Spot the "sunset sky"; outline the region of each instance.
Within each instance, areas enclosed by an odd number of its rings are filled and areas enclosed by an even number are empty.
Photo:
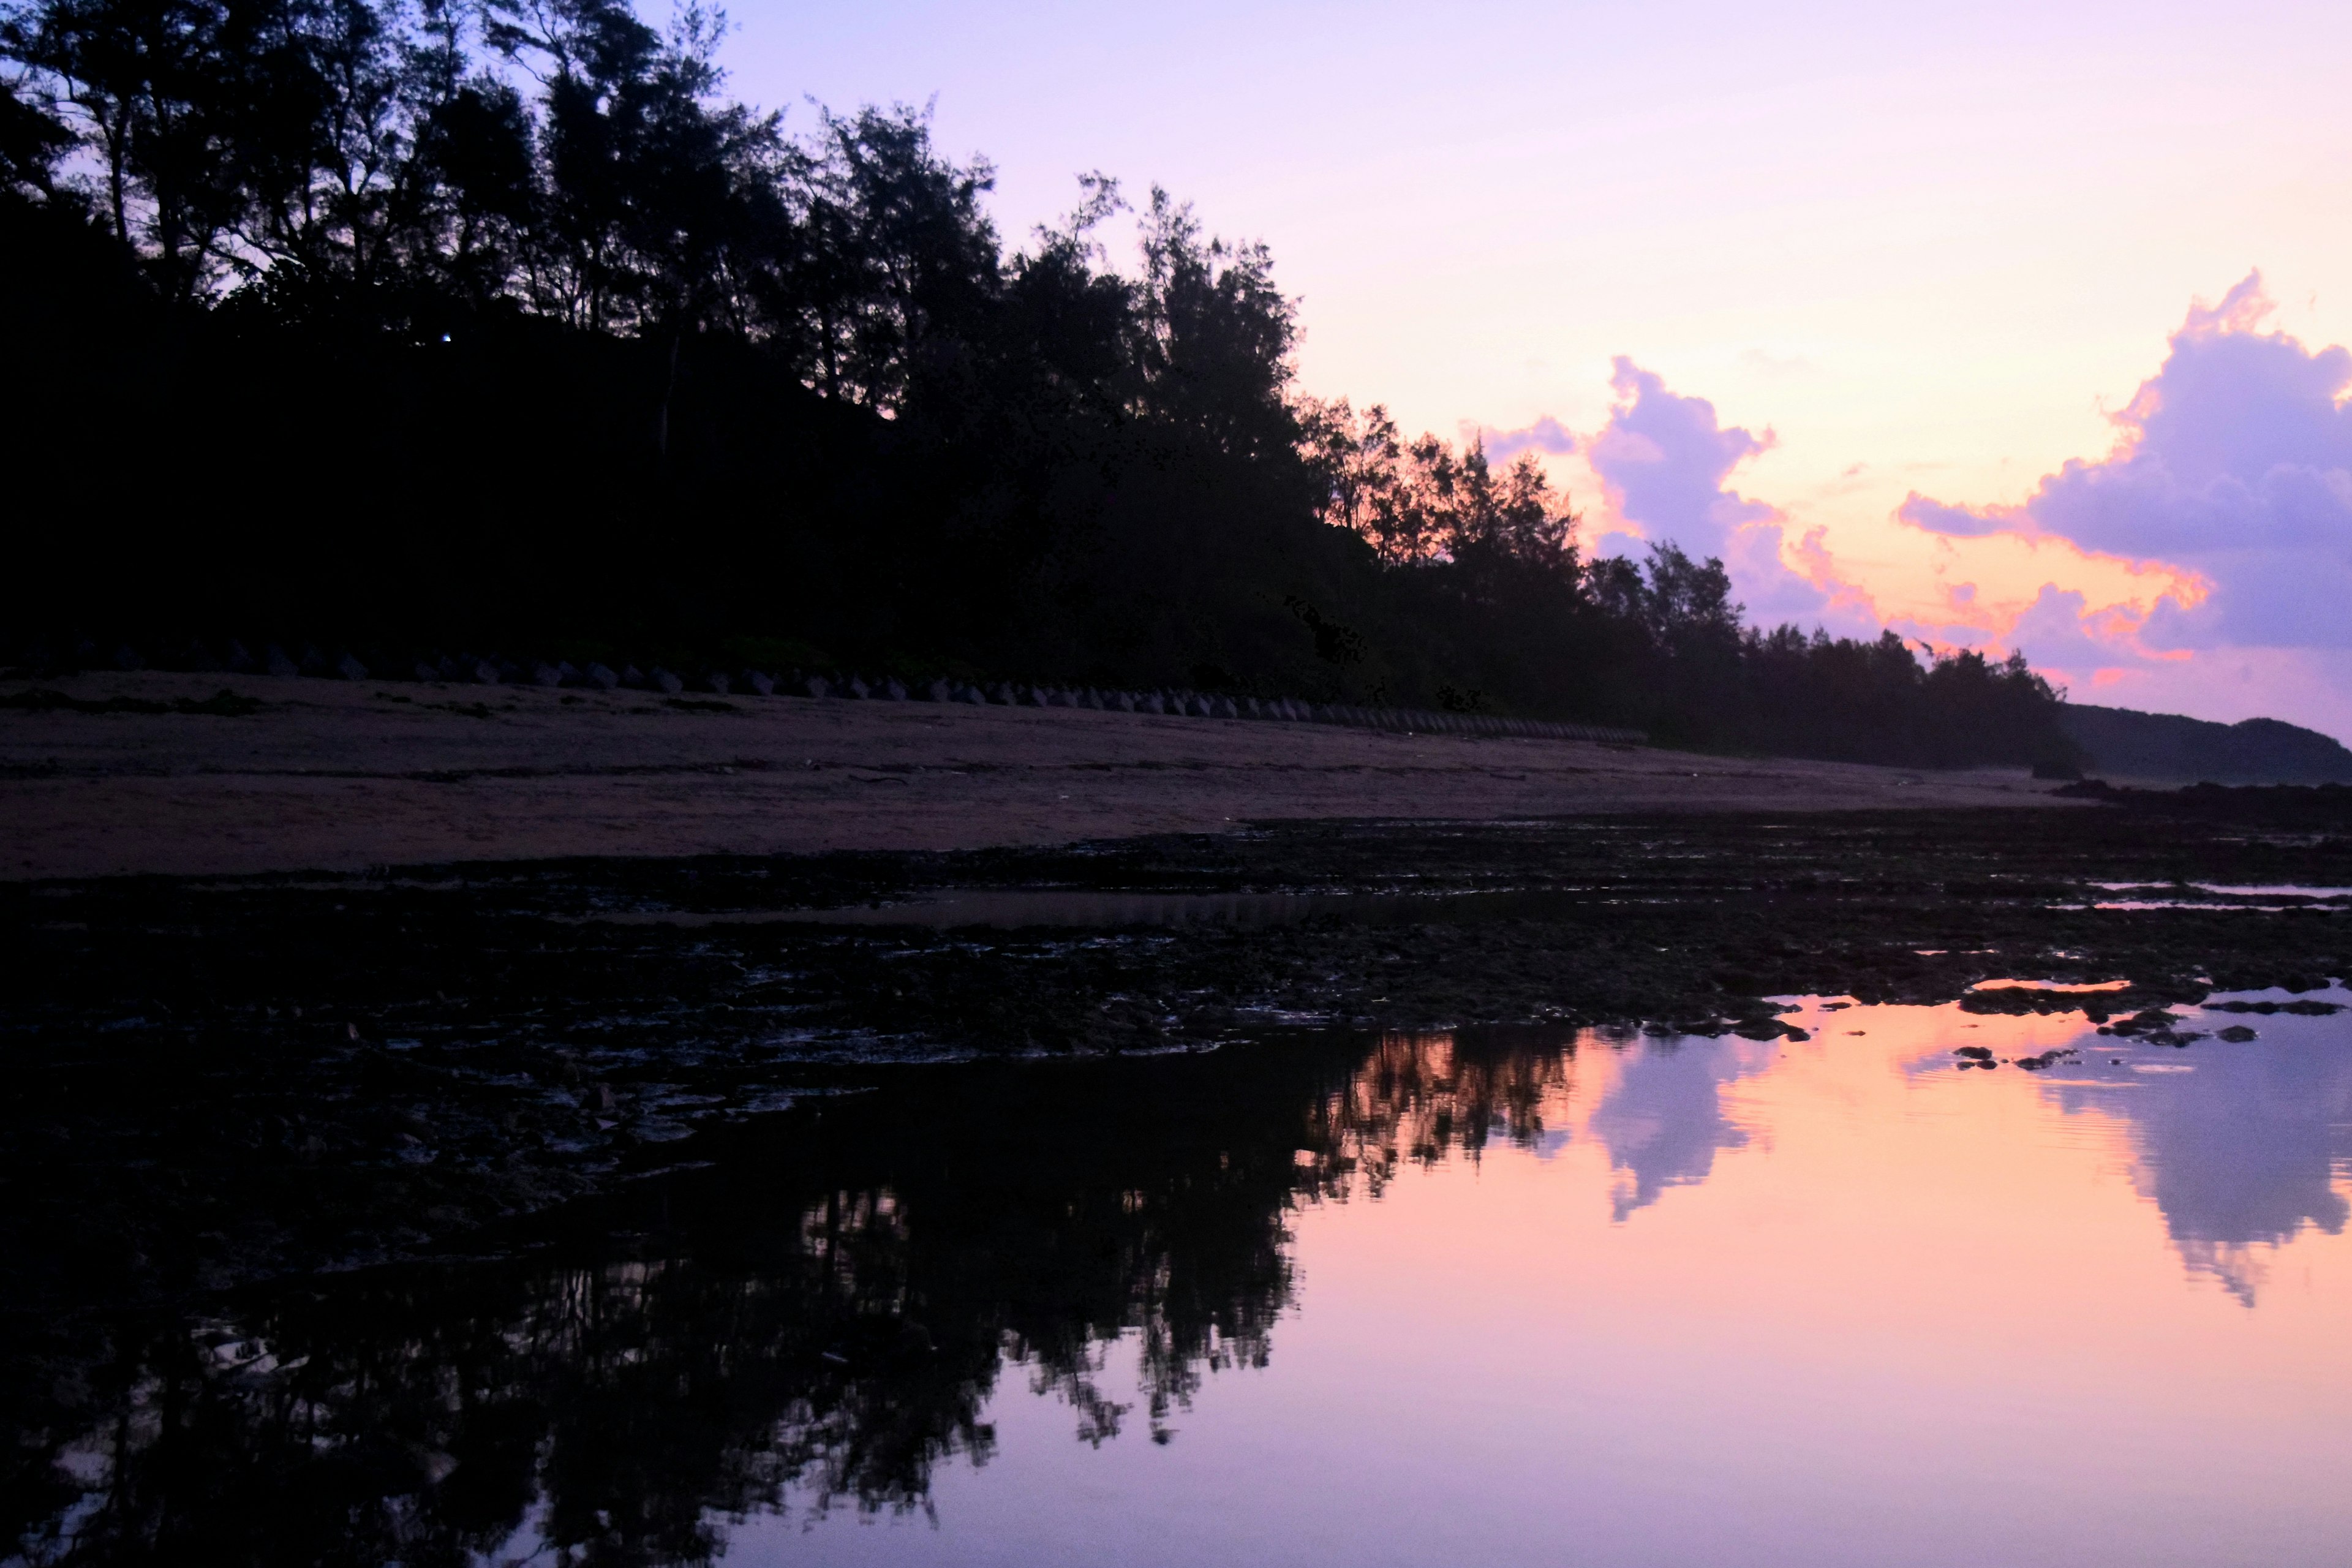
[[[2266,713],[2352,736],[2352,6],[2338,4],[1848,5],[1196,5],[1181,7],[741,2],[731,89],[810,124],[808,102],[929,101],[943,150],[996,162],[995,217],[1009,240],[1075,205],[1075,174],[1100,168],[1139,196],[1155,181],[1193,203],[1213,231],[1266,241],[1303,314],[1302,388],[1388,405],[1410,430],[1489,431],[1490,450],[1537,449],[1585,510],[1587,543],[1609,551],[1663,537],[1724,557],[1757,617],[2025,652],[2081,700],[2233,720]]]

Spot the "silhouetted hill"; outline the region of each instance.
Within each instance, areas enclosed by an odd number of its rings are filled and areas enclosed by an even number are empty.
[[[2256,718],[2228,725],[2180,716],[2069,703],[2059,709],[2058,724],[2086,754],[2085,772],[2099,775],[2227,784],[2298,784],[2352,783],[2352,752],[2327,735],[2273,719]]]

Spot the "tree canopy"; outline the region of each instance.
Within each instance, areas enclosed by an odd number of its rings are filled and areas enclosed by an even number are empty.
[[[826,662],[1481,709],[1639,725],[1684,742],[1935,763],[2062,756],[2052,690],[2021,664],[1746,626],[1721,566],[1661,545],[1646,562],[1584,558],[1572,510],[1531,458],[1508,465],[1294,386],[1295,311],[1264,245],[1221,239],[1180,199],[1087,174],[1066,218],[1008,244],[988,216],[992,166],[942,153],[926,113],[901,106],[817,112],[803,126],[727,95],[721,14],[690,4],[660,30],[616,0],[25,0],[0,12],[0,320],[15,350],[5,455],[21,529],[3,609],[21,640],[258,635],[353,647],[751,648]],[[1138,254],[1115,265],[1100,236],[1127,213]]]

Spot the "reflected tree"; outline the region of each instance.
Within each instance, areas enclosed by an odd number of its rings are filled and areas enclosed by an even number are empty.
[[[1078,1439],[1101,1445],[1140,1426],[1160,1443],[1210,1374],[1268,1363],[1276,1322],[1294,1300],[1288,1224],[1299,1205],[1379,1194],[1402,1168],[1542,1137],[1546,1107],[1573,1089],[1574,1041],[1557,1031],[1493,1030],[1458,1036],[1305,1037],[1279,1049],[1084,1065],[932,1068],[725,1136],[712,1163],[566,1210],[488,1260],[394,1267],[241,1293],[192,1317],[112,1323],[96,1352],[71,1367],[56,1364],[39,1439],[10,1482],[13,1526],[37,1563],[177,1560],[461,1563],[529,1540],[583,1563],[690,1563],[719,1554],[730,1520],[761,1510],[921,1512],[941,1464],[987,1464],[995,1448],[986,1408],[1009,1370],[1070,1406]],[[1133,1391],[1106,1382],[1106,1367],[1134,1362]]]

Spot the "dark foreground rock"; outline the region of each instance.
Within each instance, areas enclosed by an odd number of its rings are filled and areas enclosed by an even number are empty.
[[[1804,993],[2086,1016],[2191,1049],[2168,1010],[2225,989],[2309,992],[2352,970],[2352,920],[2340,899],[2195,893],[2204,886],[2352,886],[2352,836],[2122,813],[1910,813],[1777,820],[1751,816],[1578,819],[1503,825],[1328,824],[1042,851],[508,864],[337,878],[132,879],[0,888],[9,971],[0,1014],[11,1063],[0,1115],[0,1314],[36,1383],[47,1338],[134,1309],[260,1280],[472,1247],[494,1227],[697,1159],[707,1137],[807,1096],[858,1087],[887,1064],[1032,1055],[1118,1056],[1215,1046],[1281,1053],[1316,1031],[1520,1022],[1767,1037],[1783,1031],[1772,997]],[[877,908],[940,889],[969,889],[993,924],[881,924]],[[2179,887],[2185,896],[2102,909],[2104,883]],[[2124,990],[2067,993],[2045,984],[2118,981]],[[814,908],[844,911],[823,921],[773,917]],[[1988,978],[2043,983],[1971,992]]]

